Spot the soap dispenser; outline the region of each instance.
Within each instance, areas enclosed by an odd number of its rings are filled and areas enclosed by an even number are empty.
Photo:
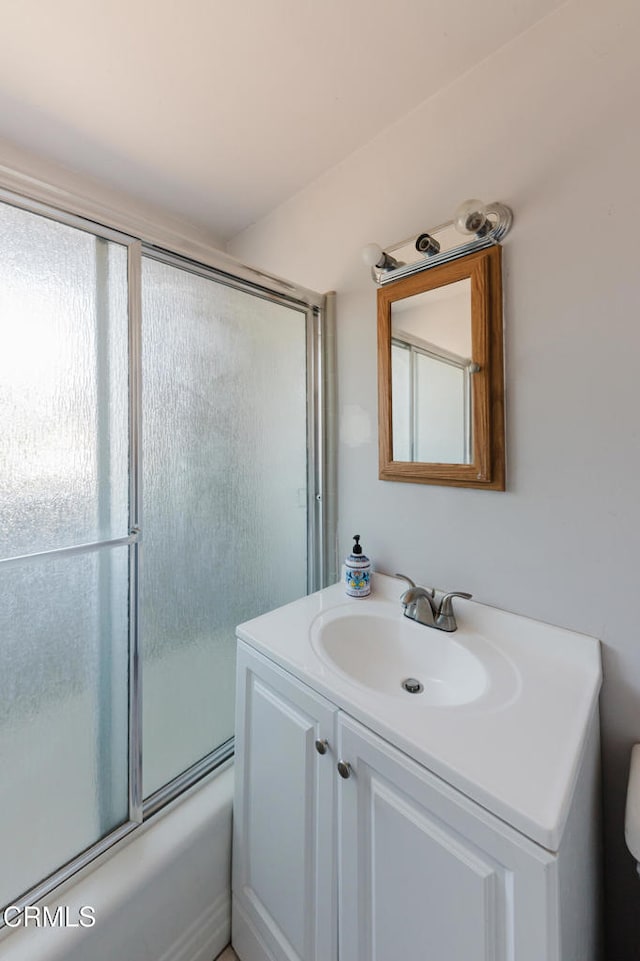
[[[354,545],[351,553],[345,558],[344,575],[346,595],[356,597],[364,597],[370,594],[370,584],[371,564],[369,558],[363,554],[362,547],[359,543],[360,535],[354,535]]]

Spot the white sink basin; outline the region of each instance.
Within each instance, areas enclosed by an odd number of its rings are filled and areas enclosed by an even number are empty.
[[[458,631],[447,634],[404,618],[400,598],[406,586],[394,578],[374,573],[369,598],[346,598],[341,582],[239,626],[237,636],[336,706],[551,852],[558,849],[587,736],[595,737],[594,715],[601,676],[599,646],[596,640],[469,600],[454,602]],[[420,693],[408,693],[400,686],[406,678],[414,678],[425,687]]]
[[[361,613],[351,607],[344,608],[318,619],[312,627],[312,643],[320,657],[331,667],[346,675],[352,680],[378,692],[405,698],[415,698],[431,705],[460,705],[476,700],[486,691],[489,680],[487,669],[476,655],[455,640],[455,636],[421,625],[402,616],[399,606],[395,616]],[[406,679],[416,679],[424,688],[416,693],[409,693],[402,685]]]

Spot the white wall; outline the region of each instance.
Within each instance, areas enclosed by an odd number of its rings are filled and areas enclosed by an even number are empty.
[[[339,452],[339,529],[341,554],[346,553],[353,530],[361,531],[364,547],[381,569],[404,571],[420,582],[473,591],[477,599],[602,638],[606,678],[602,701],[606,810],[606,868],[609,959],[624,961],[640,956],[640,885],[623,839],[624,800],[630,745],[640,738],[640,631],[637,610],[640,537],[638,368],[640,356],[640,231],[631,227],[640,210],[640,133],[637,98],[640,80],[637,46],[640,13],[634,0],[582,0],[567,4],[420,107],[230,244],[232,254],[320,290],[334,288],[338,293],[339,404],[350,425]],[[374,240],[387,245],[449,218],[460,200],[477,196],[510,204],[516,220],[504,250],[507,402],[508,492],[500,493],[381,482],[377,478],[375,287],[359,257],[362,244]],[[425,63],[429,62],[429,38],[425,38]]]

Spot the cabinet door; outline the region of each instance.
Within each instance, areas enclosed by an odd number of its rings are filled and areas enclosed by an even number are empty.
[[[340,899],[339,957],[347,961],[559,961],[554,930],[555,857],[520,835],[346,715],[341,715],[338,726],[340,757],[351,765],[350,778],[341,781],[338,798],[340,825],[339,851]]]
[[[242,961],[330,961],[336,957],[337,943],[335,860],[335,763],[334,738],[336,707],[241,642],[238,647],[233,870],[233,944]],[[324,755],[317,752],[315,741],[328,741]]]

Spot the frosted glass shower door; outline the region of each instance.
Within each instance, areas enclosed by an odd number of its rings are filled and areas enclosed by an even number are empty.
[[[307,593],[307,319],[305,311],[222,283],[205,274],[145,256],[142,274],[143,542],[141,550],[141,636],[143,660],[143,778],[145,798],[233,736],[235,653],[235,627],[238,623]]]
[[[127,246],[2,202],[0,206],[0,622],[0,855],[0,908],[11,902],[128,820],[129,514],[129,455]]]

